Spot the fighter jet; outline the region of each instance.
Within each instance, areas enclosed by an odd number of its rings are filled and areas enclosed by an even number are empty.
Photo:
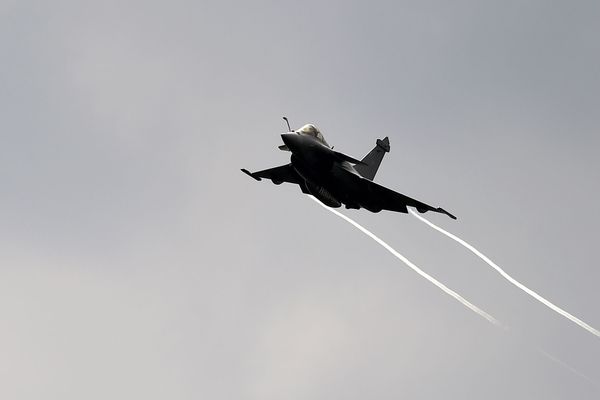
[[[286,182],[298,185],[303,193],[312,195],[324,204],[333,208],[339,208],[342,204],[348,209],[358,209],[363,208],[374,213],[384,210],[407,213],[407,207],[414,207],[420,214],[429,211],[445,214],[454,220],[456,217],[441,208],[436,208],[377,184],[373,180],[385,154],[391,150],[388,137],[376,140],[376,145],[361,161],[335,150],[326,141],[319,129],[314,124],[307,124],[297,130],[292,130],[286,117],[284,117],[289,131],[280,135],[285,145],[278,146],[280,150],[291,152],[291,162],[288,164],[252,173],[245,169],[240,170],[256,180],[268,179],[277,185]]]

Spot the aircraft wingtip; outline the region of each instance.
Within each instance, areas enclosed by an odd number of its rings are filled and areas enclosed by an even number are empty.
[[[241,171],[243,172],[254,179],[258,181],[261,181],[261,178],[256,176],[248,171],[247,169],[242,168]]]
[[[442,208],[438,208],[437,211],[441,213],[445,214],[451,218],[451,219],[456,220],[457,220],[457,217],[447,211]]]

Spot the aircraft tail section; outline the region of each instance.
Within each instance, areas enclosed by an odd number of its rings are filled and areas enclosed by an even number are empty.
[[[383,139],[379,139],[376,141],[376,145],[361,161],[363,164],[356,165],[355,168],[358,173],[365,178],[369,180],[373,180],[376,174],[385,154],[390,151],[390,146],[388,136]]]

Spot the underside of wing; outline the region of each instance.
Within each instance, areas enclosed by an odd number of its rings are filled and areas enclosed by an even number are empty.
[[[441,208],[436,208],[392,190],[368,180],[364,179],[363,182],[367,189],[368,194],[366,200],[365,208],[377,210],[387,210],[405,213],[408,212],[407,207],[413,207],[420,213],[424,213],[428,211],[436,212],[448,215],[451,219],[456,219],[456,217],[448,212]]]
[[[252,173],[245,169],[240,170],[258,181],[262,180],[262,178],[271,180],[274,184],[280,184],[284,182],[299,184],[304,184],[304,180],[300,177],[290,163],[285,165],[276,167],[259,171]]]

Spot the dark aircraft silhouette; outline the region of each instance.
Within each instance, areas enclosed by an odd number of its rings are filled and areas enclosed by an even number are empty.
[[[364,208],[375,213],[385,210],[407,213],[407,207],[415,207],[420,214],[429,211],[446,214],[453,219],[457,218],[442,208],[436,208],[372,182],[385,153],[390,152],[389,138],[377,139],[375,147],[360,161],[336,151],[327,143],[319,130],[313,124],[308,124],[296,131],[290,130],[288,119],[283,117],[288,124],[289,133],[280,134],[285,144],[278,147],[282,150],[291,152],[291,163],[284,165],[252,173],[245,169],[241,170],[258,181],[265,177],[278,185],[285,182],[299,185],[303,193],[312,195],[329,207],[337,208],[344,204],[347,209],[357,209]]]

